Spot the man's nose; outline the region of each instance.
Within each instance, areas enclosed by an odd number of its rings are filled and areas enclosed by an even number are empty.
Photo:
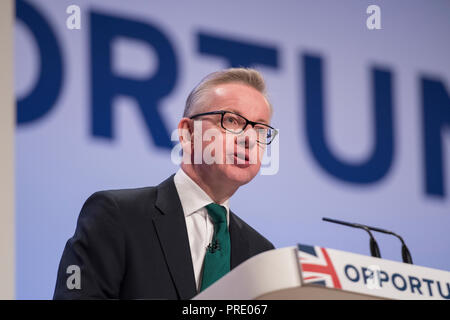
[[[257,141],[257,136],[256,131],[252,128],[251,127],[247,129],[242,133],[236,137],[236,142],[239,146],[244,148],[249,149],[253,148]]]

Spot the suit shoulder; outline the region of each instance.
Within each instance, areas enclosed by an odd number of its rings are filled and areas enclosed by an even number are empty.
[[[116,204],[120,207],[124,206],[127,207],[134,204],[143,204],[147,205],[153,203],[155,203],[157,196],[158,191],[171,186],[174,185],[173,179],[174,175],[172,175],[164,181],[159,184],[160,185],[141,187],[137,188],[117,189],[105,190],[94,193],[91,197],[103,197],[111,200],[116,202]]]
[[[144,199],[150,199],[156,196],[156,186],[151,186],[149,187],[134,188],[122,189],[114,189],[98,191],[92,194],[90,198],[94,197],[103,197],[115,201],[118,205],[129,202],[133,202]]]
[[[153,207],[156,197],[156,187],[143,187],[141,188],[105,190],[99,191],[92,194],[84,203],[80,216],[87,216],[100,218],[101,217],[107,216],[114,220],[121,219],[126,216],[129,217],[134,213],[144,212]]]

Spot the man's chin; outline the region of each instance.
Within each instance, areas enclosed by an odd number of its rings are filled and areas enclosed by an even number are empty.
[[[226,177],[229,181],[233,181],[237,184],[242,185],[246,184],[252,180],[256,175],[258,171],[254,164],[229,164],[226,170]]]

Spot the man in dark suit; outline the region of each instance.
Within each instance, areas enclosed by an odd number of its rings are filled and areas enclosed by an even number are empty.
[[[81,211],[74,236],[67,243],[59,266],[54,299],[189,299],[244,261],[257,254],[274,248],[270,242],[234,214],[229,208],[228,200],[240,186],[251,181],[260,169],[262,154],[266,145],[272,141],[277,132],[269,125],[272,114],[272,108],[266,97],[264,80],[256,70],[239,68],[224,70],[208,75],[190,94],[187,100],[184,115],[178,127],[183,156],[181,167],[177,173],[155,187],[95,192],[85,203]]]

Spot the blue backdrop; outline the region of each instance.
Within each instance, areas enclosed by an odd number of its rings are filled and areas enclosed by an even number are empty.
[[[16,0],[15,81],[17,102],[16,159],[16,213],[17,299],[52,298],[58,264],[66,241],[73,233],[81,206],[90,194],[98,190],[156,185],[178,169],[171,159],[171,150],[175,143],[171,136],[182,114],[186,97],[194,85],[207,73],[230,66],[251,66],[259,69],[265,76],[274,110],[273,125],[280,130],[279,142],[267,162],[268,170],[236,193],[230,201],[231,208],[280,248],[300,242],[365,254],[369,253],[368,237],[364,232],[322,222],[324,216],[386,228],[401,234],[409,246],[416,264],[450,271],[450,162],[450,41],[450,3],[446,1],[275,1],[154,1],[84,0],[58,1]],[[400,245],[397,239],[377,234],[383,258],[401,260]],[[367,7],[375,2],[380,8],[381,29],[369,30]],[[78,5],[81,13],[80,29],[69,29],[66,23],[71,15],[65,12],[69,5]]]

